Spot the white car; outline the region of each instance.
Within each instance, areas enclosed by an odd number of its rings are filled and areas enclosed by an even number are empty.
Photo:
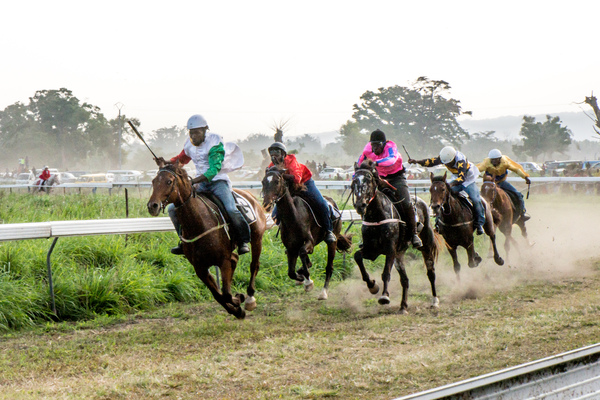
[[[319,178],[324,180],[333,179],[338,179],[338,175],[342,178],[340,179],[345,179],[344,169],[340,168],[332,167],[327,167],[322,170],[319,174]]]
[[[527,173],[538,173],[542,171],[542,169],[537,163],[533,162],[521,162],[517,163],[520,164]]]

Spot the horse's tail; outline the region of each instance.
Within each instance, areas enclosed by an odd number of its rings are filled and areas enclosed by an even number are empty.
[[[447,246],[447,245],[442,235],[435,231],[433,231],[434,235],[434,240],[431,252],[434,261],[437,262],[438,257],[443,247]]]
[[[344,235],[340,233],[340,234],[337,235],[337,250],[341,252],[347,252],[350,250],[352,243],[352,235],[350,234]]]

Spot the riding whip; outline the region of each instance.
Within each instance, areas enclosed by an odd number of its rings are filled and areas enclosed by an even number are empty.
[[[155,155],[155,154],[150,148],[144,139],[133,124],[129,119],[127,122],[129,122],[128,123],[134,132],[142,141],[146,146],[150,152],[151,152],[155,159],[159,158]]]
[[[410,160],[411,158],[405,146],[403,144],[402,146],[407,155]]]
[[[529,182],[528,187],[526,198],[527,200],[529,197],[530,187],[530,183]]]

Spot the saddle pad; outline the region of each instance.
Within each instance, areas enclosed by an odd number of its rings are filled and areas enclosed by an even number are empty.
[[[232,191],[236,206],[241,213],[249,224],[254,223],[257,219],[256,212],[248,200],[234,191]]]
[[[337,219],[341,218],[341,212],[330,200],[326,199],[325,199],[327,201],[329,208],[332,222],[336,221]]]
[[[468,195],[466,191],[463,190],[458,193],[458,197],[461,202],[470,208],[473,208],[473,204],[472,201]]]

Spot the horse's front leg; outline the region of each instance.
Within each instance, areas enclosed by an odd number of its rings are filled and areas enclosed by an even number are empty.
[[[314,248],[311,242],[305,242],[304,246],[300,249],[299,256],[302,263],[302,267],[298,271],[299,275],[304,276],[303,286],[306,292],[313,290],[314,286],[314,282],[310,278],[310,273],[309,271],[312,266],[312,263],[308,255]]]
[[[482,260],[482,259],[479,255],[475,250],[474,243],[472,240],[470,244],[469,244],[465,247],[467,252],[468,260],[468,266],[471,268],[475,268],[479,265]]]
[[[408,314],[408,308],[407,301],[409,285],[409,280],[405,269],[404,262],[404,251],[400,251],[396,257],[395,262],[395,267],[398,272],[400,276],[400,281],[402,288],[402,297],[400,309],[400,314]]]
[[[392,255],[386,255],[385,264],[382,273],[382,278],[383,286],[382,293],[378,300],[379,304],[384,305],[389,304],[390,302],[388,287],[391,276],[391,269],[394,263],[395,257]]]
[[[197,275],[203,282],[211,292],[216,301],[224,307],[228,313],[233,315],[239,319],[245,319],[245,312],[242,307],[237,307],[229,301],[229,303],[226,298],[219,290],[217,283],[214,278],[210,273],[208,268],[197,268],[195,267]],[[231,298],[231,295],[228,296]]]
[[[427,276],[430,282],[432,294],[432,301],[431,308],[439,308],[439,299],[437,295],[435,284],[436,277],[435,268],[435,263],[434,244],[430,245],[426,245],[421,248],[421,251],[426,268],[427,272]]]
[[[299,285],[303,283],[304,279],[304,277],[297,274],[296,270],[296,266],[298,257],[298,252],[294,251],[290,251],[290,249],[287,250],[288,266],[288,277],[293,280]]]
[[[335,255],[336,247],[336,243],[328,243],[327,245],[328,249],[327,258],[326,273],[324,286],[322,291],[318,298],[320,300],[326,300],[328,297],[328,291],[330,280],[332,276],[333,270],[333,263]]]
[[[250,279],[247,290],[247,297],[244,304],[246,311],[252,311],[256,308],[257,304],[254,296],[255,292],[255,283],[256,277],[258,273],[260,264],[260,256],[262,249],[262,236],[256,238],[253,237],[251,244],[251,250],[252,258],[250,266]]]
[[[493,224],[486,222],[485,227],[485,231],[491,241],[494,257],[494,261],[495,261],[497,265],[502,265],[504,264],[504,260],[500,257],[497,247],[496,242],[496,237],[494,228]]]
[[[458,260],[457,253],[457,247],[453,246],[454,247],[449,247],[448,250],[451,256],[453,263],[453,268],[458,281],[460,281],[460,274],[461,266]]]
[[[376,280],[371,280],[369,275],[364,265],[363,254],[363,249],[358,249],[354,254],[354,259],[358,266],[363,280],[366,284],[371,294],[377,294],[379,290],[379,287],[375,281]]]

